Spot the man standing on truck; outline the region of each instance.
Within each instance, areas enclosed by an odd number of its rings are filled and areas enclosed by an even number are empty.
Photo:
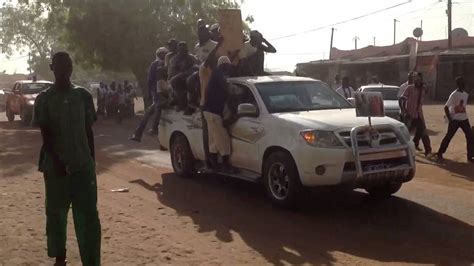
[[[206,101],[203,107],[203,114],[207,123],[208,130],[209,150],[210,151],[209,158],[212,170],[218,170],[218,155],[222,156],[223,165],[224,171],[233,172],[234,170],[230,164],[231,142],[229,134],[223,124],[223,113],[225,104],[227,97],[227,89],[228,85],[227,80],[228,74],[231,67],[231,62],[229,58],[225,56],[223,56],[218,59],[217,67],[213,72],[210,78],[206,97]]]
[[[244,43],[244,47],[242,52],[244,53],[243,58],[242,64],[243,68],[240,75],[248,76],[257,76],[268,75],[264,70],[264,63],[265,53],[276,53],[276,50],[272,44],[266,40],[260,32],[254,30],[250,32],[250,40]]]
[[[421,73],[413,73],[413,80],[414,84],[408,86],[402,94],[399,100],[399,104],[405,123],[410,130],[415,129],[415,135],[413,140],[416,147],[420,139],[423,143],[424,148],[425,150],[424,154],[427,156],[431,155],[432,151],[430,139],[426,131],[426,126],[423,113],[423,103],[424,97],[426,93],[426,89],[424,85]]]
[[[92,97],[88,91],[72,84],[70,78],[73,68],[71,59],[67,53],[59,52],[53,55],[51,67],[55,77],[55,83],[47,90],[43,92],[37,97],[34,107],[33,124],[41,129],[43,144],[41,150],[39,164],[39,171],[43,172],[45,184],[46,198],[46,225],[48,256],[56,259],[55,265],[66,265],[66,256],[67,218],[71,203],[82,265],[100,265],[101,227],[97,207],[97,191],[95,165],[94,139],[92,125],[96,119],[96,115]]]
[[[467,152],[467,160],[472,163],[474,163],[474,138],[468,118],[466,110],[469,94],[465,90],[465,83],[463,77],[457,77],[456,80],[457,89],[453,91],[445,105],[444,109],[447,118],[449,122],[448,129],[447,133],[442,142],[439,150],[437,154],[438,159],[443,160],[443,155],[446,151],[452,138],[460,127],[464,133],[466,138]]]
[[[161,108],[158,95],[158,83],[162,86],[166,86],[167,74],[166,69],[164,65],[165,56],[168,54],[168,50],[164,47],[159,47],[156,52],[156,60],[152,64],[148,75],[149,93],[153,100],[153,104],[146,110],[144,116],[135,130],[134,134],[128,139],[135,141],[140,142],[144,131],[150,118],[155,115],[152,126],[151,130],[149,131],[150,135],[154,136],[158,135],[158,128],[161,117]]]

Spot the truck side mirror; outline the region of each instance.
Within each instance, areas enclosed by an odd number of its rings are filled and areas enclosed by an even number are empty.
[[[248,103],[242,103],[244,104],[239,104],[237,113],[239,117],[258,117],[258,110],[256,106],[252,104]]]

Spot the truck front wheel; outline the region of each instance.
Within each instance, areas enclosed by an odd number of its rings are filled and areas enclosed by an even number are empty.
[[[6,108],[6,115],[9,122],[13,122],[15,118],[15,114],[11,111],[9,105],[7,105]]]
[[[263,182],[267,195],[273,203],[281,207],[287,208],[294,207],[298,195],[302,188],[302,187],[296,165],[292,157],[288,154],[282,151],[278,151],[271,154],[264,162]]]

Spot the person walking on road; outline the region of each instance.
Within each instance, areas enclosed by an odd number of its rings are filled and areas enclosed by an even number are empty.
[[[430,156],[432,152],[431,144],[430,139],[426,131],[426,126],[424,117],[423,112],[423,105],[424,97],[426,93],[426,89],[424,85],[421,73],[413,73],[413,80],[414,84],[410,85],[406,88],[402,94],[399,99],[399,104],[404,122],[410,130],[415,129],[415,135],[413,140],[418,150],[420,138],[423,143],[425,156]]]
[[[457,89],[451,93],[448,100],[445,105],[444,110],[447,118],[449,122],[447,134],[442,141],[441,145],[437,154],[438,159],[443,160],[443,155],[446,151],[452,139],[459,128],[463,130],[466,138],[467,152],[467,158],[468,162],[474,163],[474,137],[468,118],[466,110],[469,94],[465,90],[465,83],[463,77],[457,77],[456,80]]]
[[[161,113],[160,98],[158,94],[158,86],[163,87],[167,87],[167,71],[164,65],[165,56],[168,54],[168,49],[164,47],[159,47],[156,52],[156,59],[150,66],[148,77],[149,92],[153,100],[153,104],[147,109],[144,116],[135,130],[133,135],[128,139],[135,141],[140,142],[144,131],[150,118],[155,115],[153,122],[152,127],[148,133],[153,136],[158,136],[158,130],[159,124],[161,117]],[[165,88],[160,88],[161,91]]]
[[[54,73],[55,81],[51,88],[41,93],[35,101],[33,119],[33,125],[40,128],[43,141],[39,163],[39,171],[43,172],[45,184],[46,200],[46,227],[48,256],[56,259],[56,265],[66,265],[66,234],[68,212],[71,204],[81,259],[83,265],[100,265],[101,227],[97,207],[97,192],[95,164],[94,138],[92,128],[96,116],[93,99],[89,92],[83,88],[73,85],[70,80],[73,68],[70,56],[64,52],[59,52],[53,55],[51,69]]]

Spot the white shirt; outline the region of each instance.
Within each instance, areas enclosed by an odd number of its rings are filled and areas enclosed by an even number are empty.
[[[201,46],[200,46],[199,42],[195,47],[195,52],[198,59],[201,63],[206,61],[210,53],[214,50],[217,45],[217,42],[210,40],[208,41],[207,41],[205,45]]]
[[[400,84],[400,88],[398,92],[398,98],[400,98],[403,93],[409,85],[408,82],[408,81],[406,82],[401,85]]]
[[[466,108],[468,100],[469,95],[465,91],[463,92],[458,91],[460,90],[455,90],[455,91],[451,93],[448,100],[445,105],[449,109],[450,115],[453,120],[461,121],[466,120],[468,119],[466,111]]]
[[[340,87],[336,89],[337,94],[338,93],[347,99],[350,98],[354,98],[354,91],[352,87],[345,88],[345,90],[341,85]]]

